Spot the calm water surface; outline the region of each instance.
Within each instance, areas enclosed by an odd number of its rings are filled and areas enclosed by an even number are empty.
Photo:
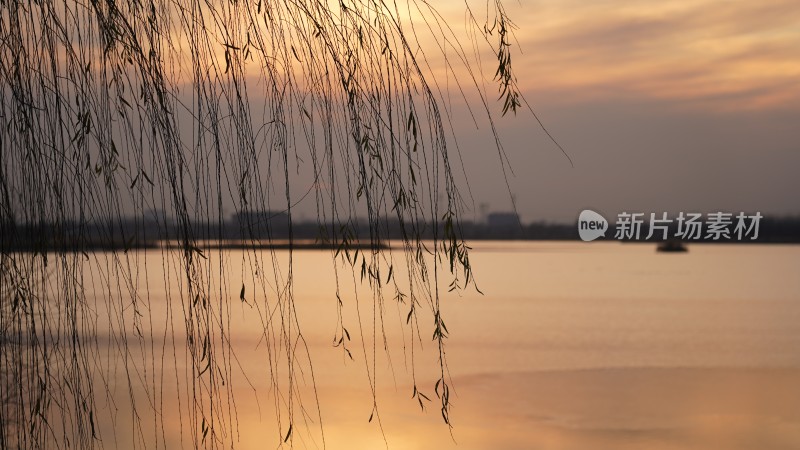
[[[437,353],[431,338],[432,318],[420,316],[421,349],[404,325],[409,305],[396,303],[389,295],[377,310],[371,295],[345,268],[339,267],[343,322],[351,335],[352,360],[332,344],[337,328],[336,285],[330,251],[294,252],[294,295],[297,320],[308,348],[297,353],[300,361],[310,357],[314,370],[306,369],[295,387],[304,399],[318,398],[319,410],[311,401],[307,437],[295,436],[295,448],[390,448],[403,449],[458,448],[621,449],[634,448],[675,449],[800,448],[800,246],[728,245],[694,245],[687,254],[658,254],[653,246],[612,243],[475,243],[471,256],[481,295],[474,290],[443,295],[442,310],[450,335],[446,352],[453,386],[452,432],[442,423],[433,392]],[[256,290],[248,256],[234,252],[225,260],[230,282],[215,287],[232,298],[226,318],[236,356],[231,365],[239,429],[229,437],[241,448],[277,448],[286,433],[286,416],[276,421],[275,406],[286,407],[273,393],[262,322],[287,312],[253,305],[278,297],[276,286]],[[159,350],[156,358],[137,358],[135,350],[131,364],[160,401],[164,419],[140,429],[125,426],[127,414],[108,405],[102,440],[108,448],[145,446],[152,437],[171,448],[191,445],[191,427],[172,395],[191,396],[181,378],[189,366],[184,351],[179,287],[162,286],[171,268],[162,264],[160,251],[139,256],[151,284],[145,326]],[[130,390],[124,363],[110,357],[103,368],[114,395],[140,397],[144,391]],[[422,412],[413,394],[413,381],[434,401]],[[238,300],[242,281],[249,287],[246,304]],[[100,328],[117,326],[104,324],[102,306],[98,308]],[[373,393],[374,385],[378,408],[373,421]],[[139,415],[150,414],[146,405],[138,407]],[[319,432],[318,415],[322,418],[324,435]],[[272,276],[270,264],[259,268]],[[111,417],[118,424],[112,432]]]

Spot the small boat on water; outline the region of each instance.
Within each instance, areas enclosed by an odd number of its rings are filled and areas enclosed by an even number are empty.
[[[667,239],[667,240],[660,242],[657,247],[657,252],[687,252],[688,250],[687,246],[681,240],[677,239]]]

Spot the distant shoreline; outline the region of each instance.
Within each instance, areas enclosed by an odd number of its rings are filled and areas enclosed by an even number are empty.
[[[257,249],[290,250],[386,249],[403,240],[430,242],[437,236],[441,239],[445,235],[443,223],[423,223],[413,227],[394,220],[386,219],[377,227],[361,220],[340,224],[311,221],[296,222],[278,221],[270,216],[265,219],[247,217],[220,223],[192,223],[188,229],[176,225],[167,218],[160,220],[124,219],[114,222],[17,224],[0,222],[0,253],[27,252],[41,253],[55,251],[122,251],[165,248],[179,249],[185,246],[183,238],[188,233],[189,249]],[[540,222],[525,224],[514,222],[489,224],[481,222],[465,221],[455,227],[456,238],[468,243],[488,241],[509,242],[581,242],[576,224]],[[711,239],[683,240],[684,245],[692,246],[699,244],[800,244],[800,217],[763,217],[757,239],[738,239],[731,233],[731,239]],[[658,244],[662,239],[639,240],[616,239],[613,231],[609,230],[597,242],[614,242]],[[673,239],[677,232],[674,227],[669,229],[668,236]]]
[[[379,244],[349,242],[346,247],[341,244],[320,242],[306,239],[298,239],[293,241],[287,240],[266,241],[226,240],[202,240],[187,249],[201,252],[207,250],[290,250],[294,251],[317,250],[371,250],[404,249],[398,240],[385,240]],[[80,246],[54,245],[50,246],[34,245],[17,245],[3,246],[1,250],[6,253],[116,252],[123,252],[145,250],[181,250],[185,247],[176,240],[135,242],[127,245],[123,242],[86,242]],[[584,243],[578,239],[503,239],[467,238],[466,243],[532,243],[536,242],[547,243],[580,243],[590,246],[596,243],[618,243],[626,245],[638,245],[657,246],[661,241],[601,239]],[[783,242],[775,241],[739,241],[735,240],[719,241],[700,241],[683,241],[689,248],[698,245],[798,245],[800,242],[792,241]],[[431,239],[422,239],[426,243],[433,243]]]

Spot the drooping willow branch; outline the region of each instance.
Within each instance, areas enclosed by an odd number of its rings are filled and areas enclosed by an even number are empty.
[[[451,287],[463,287],[473,282],[467,247],[460,236],[460,215],[464,207],[452,169],[449,114],[441,109],[448,94],[439,88],[430,64],[443,64],[450,72],[465,71],[467,81],[456,80],[461,91],[474,90],[494,131],[490,109],[458,37],[428,3],[414,1],[401,5],[370,0],[327,2],[317,0],[208,2],[184,0],[54,2],[0,1],[0,313],[1,447],[89,447],[102,445],[96,416],[100,402],[130,409],[138,444],[145,446],[143,409],[157,409],[165,397],[156,359],[186,354],[188,397],[178,399],[192,446],[223,447],[236,442],[237,420],[230,379],[239,364],[229,337],[232,300],[246,301],[260,312],[275,397],[275,415],[282,431],[276,442],[288,442],[310,410],[301,404],[293,384],[306,360],[296,349],[305,344],[294,306],[292,249],[295,210],[301,201],[315,202],[320,241],[329,245],[334,258],[346,261],[373,290],[374,311],[383,312],[384,290],[406,306],[412,354],[420,337],[420,321],[432,320],[441,374],[433,387],[448,425],[450,406],[444,342],[448,333],[439,305],[440,264],[452,275]],[[170,335],[154,336],[149,271],[142,249],[155,240],[166,242],[160,249],[167,294]],[[502,113],[517,110],[519,96],[510,66],[507,20],[500,4],[494,4],[493,24],[480,31],[488,39],[496,29],[499,35],[497,78],[504,101]],[[241,263],[252,270],[253,294],[226,281],[230,262],[224,250],[212,258],[204,245],[229,238],[226,212],[234,211],[244,252]],[[110,369],[101,348],[123,363],[127,388],[142,387],[147,391],[147,406],[130,396],[128,406],[109,394]],[[277,241],[285,227],[289,241],[288,269],[281,270],[277,254],[257,250]],[[345,304],[338,290],[337,342],[345,350],[350,337],[340,313]],[[399,257],[409,275],[401,282],[392,274]],[[412,372],[415,398],[423,405],[427,398]],[[385,246],[392,226],[396,235],[395,252]],[[367,367],[375,394],[375,357]],[[437,254],[438,262],[429,267],[425,255]],[[428,32],[436,45],[420,37]]]

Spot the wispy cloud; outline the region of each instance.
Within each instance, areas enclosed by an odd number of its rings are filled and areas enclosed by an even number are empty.
[[[574,98],[613,95],[644,96],[693,103],[715,109],[777,108],[796,103],[800,98],[800,10],[794,1],[778,0],[760,4],[753,2],[704,2],[676,0],[665,2],[611,2],[589,3],[541,2],[537,4],[521,4],[522,14],[515,19],[520,27],[517,35],[524,53],[517,63],[529,77],[519,80],[525,88],[563,91],[572,94]]]

